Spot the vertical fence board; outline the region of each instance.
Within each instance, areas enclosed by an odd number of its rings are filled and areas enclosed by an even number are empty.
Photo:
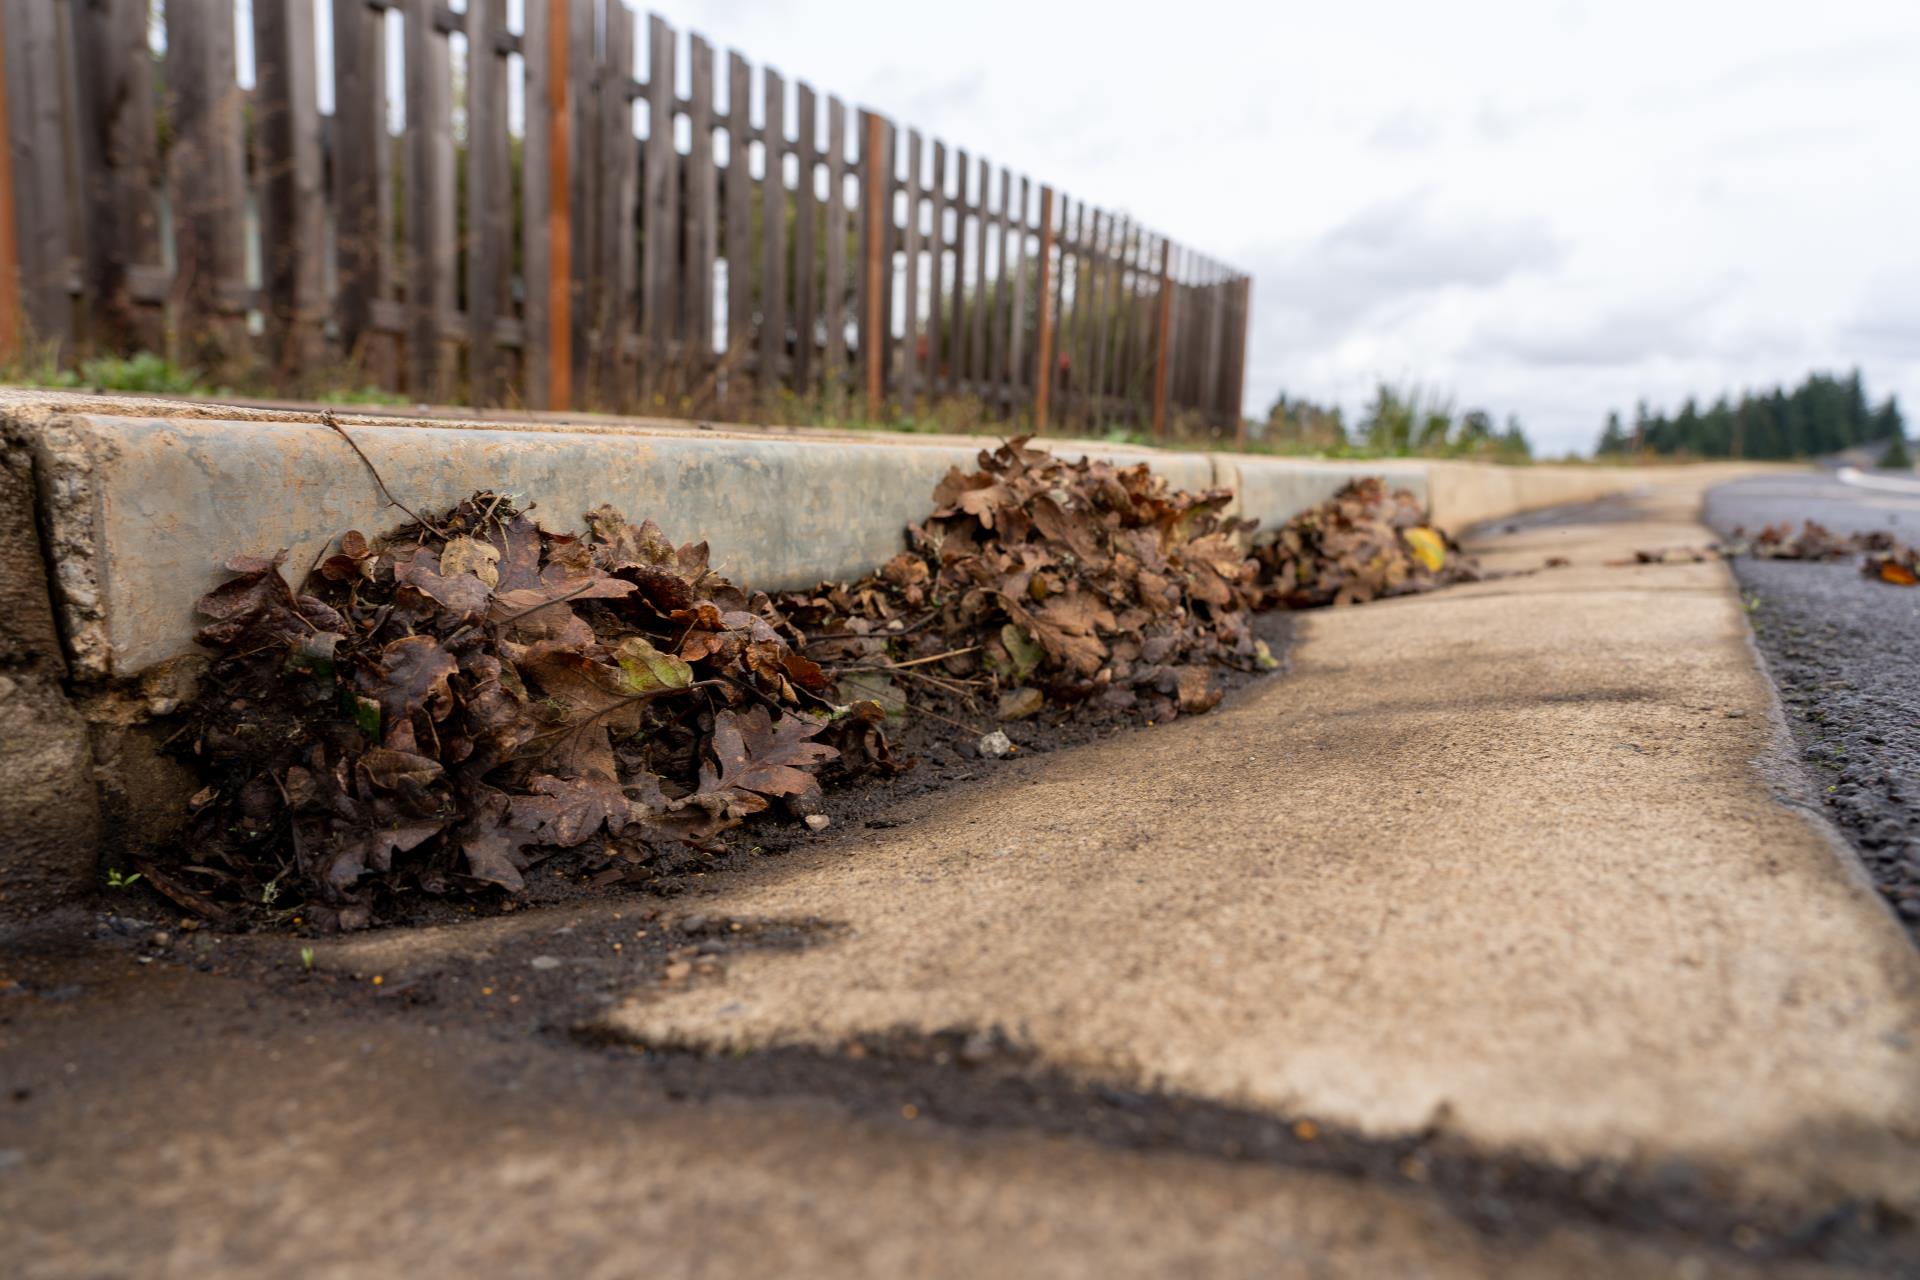
[[[1251,296],[1252,280],[1250,276],[1241,276],[1238,282],[1237,333],[1235,348],[1237,355],[1230,383],[1231,404],[1236,441],[1245,444],[1248,426],[1244,410],[1244,403],[1251,315]]]
[[[1003,396],[999,406],[1011,416],[1020,404],[1021,369],[1020,364],[1020,333],[1027,319],[1021,303],[1026,292],[1021,270],[1027,249],[1027,178],[1020,178],[1020,194],[1014,194],[1014,177],[1002,169],[1000,176],[1000,323],[1007,342],[1002,347],[1002,369],[999,373]]]
[[[11,73],[7,36],[10,20],[9,3],[0,0],[0,361],[10,361],[19,355],[23,345],[25,322],[21,304],[18,229],[15,211],[12,132]]]
[[[635,403],[632,342],[638,317],[638,145],[633,124],[634,14],[621,0],[609,0],[604,14],[603,45],[598,81],[599,192],[597,300],[600,398],[602,409],[620,409]],[[650,377],[642,389],[643,407],[650,407],[656,390]],[[652,362],[646,362],[649,376],[655,371]]]
[[[995,308],[991,321],[996,329],[993,377],[996,385],[996,403],[1001,411],[1011,414],[1014,408],[1017,381],[1015,365],[1015,328],[1019,321],[1015,303],[1017,280],[1015,273],[1016,255],[1014,237],[1015,216],[1014,212],[1015,188],[1011,171],[1003,167],[1001,173],[1001,199],[997,225],[999,243]]]
[[[1092,338],[1093,347],[1090,364],[1091,390],[1096,406],[1096,427],[1101,426],[1107,413],[1107,399],[1110,388],[1110,359],[1109,342],[1114,306],[1113,269],[1116,220],[1113,214],[1104,214],[1096,219],[1093,268],[1095,311]]]
[[[1127,338],[1127,382],[1125,393],[1136,408],[1144,402],[1148,381],[1145,377],[1145,330],[1147,272],[1145,264],[1150,257],[1152,233],[1142,228],[1137,228],[1129,256],[1129,272]]]
[[[815,360],[818,308],[817,288],[818,268],[815,229],[817,198],[818,148],[816,92],[804,81],[797,86],[797,134],[798,180],[794,193],[793,322],[795,337],[791,385],[804,402],[813,400],[818,375]]]
[[[572,7],[579,0],[548,0],[545,39],[548,180],[547,185],[548,270],[546,274],[549,408],[565,410],[573,406],[574,371],[578,341],[574,324],[574,250],[573,181],[575,153],[574,125]]]
[[[68,286],[69,255],[68,228],[71,213],[62,157],[62,107],[58,12],[43,0],[10,0],[6,7],[5,82],[12,99],[8,113],[14,205],[16,267],[19,293],[29,334],[35,341],[65,352],[73,338],[73,308]]]
[[[862,143],[859,154],[862,276],[859,345],[865,378],[866,410],[869,421],[878,421],[883,410],[885,354],[883,260],[887,238],[885,224],[889,217],[886,205],[887,182],[885,121],[875,113],[862,112]]]
[[[752,235],[751,116],[750,68],[739,53],[729,53],[728,160],[726,170],[726,230],[728,293],[728,363],[734,379],[743,379],[750,354],[753,329],[753,302],[751,252]]]
[[[771,67],[763,71],[762,292],[760,359],[763,398],[771,405],[774,389],[781,383],[786,345],[786,192],[783,161],[787,150],[784,121],[785,80]]]
[[[947,391],[950,385],[944,372],[943,339],[947,328],[943,308],[943,285],[948,240],[945,229],[947,211],[946,178],[946,146],[935,139],[931,146],[932,158],[931,184],[928,190],[930,209],[927,243],[929,262],[926,310],[926,357],[924,384],[928,397],[936,397]]]
[[[701,389],[699,411],[710,393],[708,383],[714,347],[715,323],[714,275],[717,252],[717,193],[714,147],[714,53],[708,41],[695,34],[690,41],[691,138],[687,167],[687,307],[685,320],[690,372]]]
[[[845,195],[846,171],[846,110],[839,98],[828,98],[828,126],[825,288],[826,356],[825,391],[830,411],[840,413],[847,370],[846,320],[848,219]]]
[[[990,238],[991,168],[989,161],[983,157],[978,160],[977,193],[975,204],[975,275],[974,298],[969,320],[968,361],[975,395],[987,399],[988,354],[986,339],[986,319],[988,308],[989,285],[987,273],[988,246]]]
[[[383,231],[390,199],[382,178],[382,160],[387,144],[384,24],[382,15],[361,0],[333,0],[335,106],[332,157],[336,268],[335,312],[346,357],[355,364],[364,364],[373,323],[373,303],[384,296]]]
[[[244,308],[234,294],[243,285],[245,268],[244,177],[242,98],[235,78],[233,6],[225,0],[171,0],[167,7],[167,75],[173,143],[168,162],[176,232],[178,326],[193,364],[226,367],[239,355],[233,318]]]
[[[921,241],[920,216],[922,189],[922,137],[918,130],[909,130],[906,151],[905,216],[903,224],[904,290],[904,350],[900,372],[900,397],[908,416],[914,415],[921,366],[920,355],[919,290]]]
[[[645,191],[638,202],[641,255],[639,262],[639,311],[644,350],[641,362],[642,409],[652,408],[663,389],[674,381],[668,368],[680,326],[680,198],[674,179],[680,170],[680,150],[674,141],[674,31],[657,12],[647,16],[647,136],[641,161]],[[634,113],[629,109],[623,117],[631,151]],[[613,67],[613,79],[629,79]]]
[[[1009,371],[1009,414],[1014,413],[1025,398],[1025,390],[1030,384],[1025,367],[1026,300],[1028,296],[1029,224],[1028,220],[1031,201],[1031,179],[1023,175],[1020,181],[1018,201],[1013,224],[1012,294],[1010,304]]]
[[[1222,381],[1223,327],[1222,301],[1224,297],[1217,264],[1209,264],[1206,307],[1207,345],[1205,360],[1205,381],[1201,404],[1205,408],[1217,411],[1220,401],[1220,386]]]
[[[406,281],[408,312],[408,392],[417,400],[438,401],[445,398],[441,337],[443,314],[448,311],[454,285],[450,221],[452,150],[450,109],[451,75],[449,51],[444,37],[435,28],[436,5],[433,0],[405,0],[406,171],[405,177],[408,254]]]
[[[1070,421],[1073,412],[1067,385],[1072,356],[1072,272],[1073,200],[1063,194],[1058,197],[1055,223],[1053,277],[1054,340],[1051,366],[1048,373],[1054,417],[1063,422]]]
[[[1106,339],[1106,394],[1111,402],[1127,394],[1127,322],[1133,318],[1133,279],[1126,257],[1133,251],[1133,219],[1121,217],[1114,241],[1114,256],[1108,271],[1108,279],[1112,284],[1112,304],[1108,309],[1108,335]]]
[[[946,392],[955,395],[969,394],[967,357],[968,335],[967,301],[969,285],[967,272],[969,156],[966,151],[956,148],[954,152],[955,192],[952,204],[954,229],[953,242],[953,269],[950,332],[948,336],[949,375]]]
[[[506,67],[495,46],[505,27],[505,0],[470,0],[466,21],[467,49],[466,293],[468,392],[473,404],[485,406],[500,402],[502,381],[495,348],[497,322],[503,303],[501,288],[511,266],[509,206],[502,196],[510,187]]]
[[[647,132],[644,147],[644,195],[642,210],[644,256],[641,273],[641,304],[646,347],[644,385],[653,395],[670,382],[666,369],[680,338],[678,321],[680,244],[678,195],[675,182],[679,160],[675,139],[676,53],[674,32],[659,15],[650,15],[648,22]]]
[[[1087,218],[1087,202],[1082,199],[1069,204],[1067,229],[1062,245],[1064,321],[1061,346],[1064,359],[1060,388],[1063,421],[1079,422],[1084,415],[1082,397],[1084,374],[1083,336],[1086,325],[1086,276],[1082,242]]]
[[[1165,439],[1170,367],[1170,342],[1173,319],[1173,296],[1171,276],[1171,243],[1163,239],[1159,247],[1159,284],[1156,302],[1157,319],[1155,340],[1152,409],[1152,430],[1156,441]]]
[[[76,106],[80,114],[80,188],[85,217],[83,287],[89,299],[90,343],[111,351],[152,345],[139,323],[129,287],[129,268],[159,264],[159,242],[155,183],[158,160],[147,0],[97,0],[74,8],[75,63],[80,69]],[[0,146],[6,131],[0,126]]]
[[[1054,201],[1052,189],[1042,184],[1039,192],[1040,224],[1035,273],[1036,324],[1034,396],[1033,400],[1034,430],[1040,432],[1046,429],[1049,407],[1053,346],[1054,302],[1053,293],[1056,283],[1053,261],[1054,243]]]
[[[597,390],[593,377],[605,350],[596,326],[599,226],[602,211],[600,198],[603,170],[597,107],[601,57],[594,0],[569,0],[567,7],[567,102],[569,155],[570,273],[568,284],[571,343],[571,384],[581,401],[590,401]]]
[[[537,409],[553,409],[551,368],[553,361],[552,326],[555,313],[549,297],[552,277],[552,238],[547,230],[552,206],[550,173],[553,157],[551,135],[556,123],[549,102],[550,81],[549,0],[526,0],[523,15],[522,54],[524,120],[522,142],[521,269],[524,326],[522,358],[525,401]]]
[[[814,88],[802,81],[796,87],[796,132],[797,180],[794,192],[794,242],[792,254],[792,282],[794,345],[791,385],[803,401],[816,401],[820,379],[819,354],[820,269],[818,176],[820,168],[818,101]]]
[[[322,164],[313,43],[314,28],[312,0],[282,0],[278,3],[256,2],[253,9],[256,76],[254,122],[256,163],[263,187],[260,227],[262,277],[269,355],[282,381],[298,385],[320,357],[324,322]]]
[[[895,357],[899,347],[894,337],[895,321],[894,256],[900,245],[900,229],[894,217],[900,155],[900,137],[892,123],[882,116],[883,148],[879,156],[883,169],[881,196],[880,293],[881,329],[883,378],[890,392],[894,382]]]
[[[1111,286],[1110,326],[1107,344],[1107,392],[1111,400],[1125,395],[1127,369],[1125,365],[1127,326],[1131,316],[1130,275],[1128,256],[1132,247],[1134,230],[1130,218],[1122,215],[1113,242],[1113,250],[1109,271]]]

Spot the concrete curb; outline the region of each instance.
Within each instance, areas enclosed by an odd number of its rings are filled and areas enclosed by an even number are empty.
[[[69,663],[82,682],[125,678],[194,652],[192,601],[223,578],[220,563],[233,554],[286,552],[288,576],[299,577],[347,528],[377,534],[402,522],[350,446],[312,414],[241,407],[224,419],[213,406],[46,395],[21,404],[15,392],[14,428],[32,454],[41,521]],[[339,420],[397,496],[419,511],[444,507],[481,488],[506,488],[559,528],[579,528],[586,511],[607,501],[633,518],[651,517],[676,539],[708,538],[719,570],[756,587],[779,589],[860,576],[899,551],[903,527],[925,515],[929,494],[951,467],[972,468],[983,440],[704,430],[653,423],[596,423],[576,432],[548,423],[344,416]],[[1359,474],[1379,473],[1425,497],[1425,477],[1419,467],[1289,461],[1057,442],[1060,453],[1150,464],[1178,488],[1236,490],[1240,512],[1272,525],[1329,495]]]
[[[3,390],[0,419],[32,459],[40,528],[69,665],[81,682],[125,678],[194,651],[192,601],[223,578],[220,563],[233,554],[286,552],[288,576],[298,577],[348,528],[377,535],[406,520],[384,497],[360,458],[313,410]],[[504,488],[559,527],[579,528],[585,512],[605,501],[632,518],[653,518],[675,539],[708,538],[720,571],[757,588],[780,589],[860,576],[898,551],[904,526],[924,515],[930,492],[951,467],[972,467],[983,439],[701,426],[601,418],[573,427],[548,421],[398,417],[382,413],[339,418],[396,495],[419,511],[446,506],[480,488]],[[1178,488],[1230,488],[1236,513],[1276,526],[1362,475],[1379,475],[1427,502],[1438,520],[1454,528],[1536,507],[1595,498],[1638,482],[1631,469],[1512,467],[1418,461],[1327,461],[1105,446],[1056,440],[1061,453],[1151,465]]]

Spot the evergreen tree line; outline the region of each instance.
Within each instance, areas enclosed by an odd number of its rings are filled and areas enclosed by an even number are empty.
[[[1518,419],[1510,413],[1502,426],[1484,408],[1456,412],[1450,400],[1423,392],[1419,387],[1399,388],[1382,383],[1358,422],[1350,429],[1340,408],[1324,406],[1282,392],[1272,405],[1259,437],[1269,446],[1285,452],[1341,452],[1355,449],[1378,455],[1482,458],[1497,461],[1521,462],[1531,459],[1531,446]]]
[[[1601,456],[1645,454],[1707,458],[1788,459],[1823,455],[1871,442],[1904,438],[1905,426],[1896,398],[1891,395],[1876,408],[1871,407],[1858,369],[1843,378],[1815,372],[1791,392],[1779,387],[1763,392],[1743,392],[1736,402],[1724,394],[1705,410],[1690,396],[1676,414],[1650,412],[1645,400],[1639,403],[1630,426],[1616,410],[1609,414],[1596,451]]]

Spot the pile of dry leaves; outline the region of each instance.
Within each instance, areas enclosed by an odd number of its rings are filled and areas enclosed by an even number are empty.
[[[890,707],[904,707],[912,694],[982,699],[1004,720],[1026,717],[1049,705],[1090,703],[1107,713],[1136,709],[1157,720],[1207,710],[1220,699],[1212,674],[1217,667],[1255,668],[1273,661],[1253,633],[1251,614],[1264,595],[1247,546],[1251,525],[1222,515],[1231,494],[1177,492],[1145,465],[1122,467],[1096,459],[1069,462],[1018,439],[980,456],[977,472],[951,471],[934,493],[935,511],[908,531],[909,548],[868,579],[783,597],[778,607],[812,636],[813,651],[851,687]]]
[[[237,576],[202,598],[200,641],[216,653],[182,747],[212,780],[196,797],[189,835],[195,897],[209,903],[272,903],[284,888],[319,923],[362,925],[382,894],[491,886],[517,891],[534,849],[572,846],[604,833],[610,857],[642,857],[649,841],[701,842],[776,802],[805,810],[819,793],[815,769],[839,753],[820,736],[860,743],[878,708],[839,708],[825,697],[826,675],[789,644],[764,596],[750,596],[709,570],[705,543],[674,547],[650,521],[636,526],[604,507],[589,515],[586,536],[549,533],[499,495],[480,493],[437,522],[416,524],[379,543],[349,532],[296,595],[273,560],[239,557],[226,566]]]
[[[1444,532],[1430,526],[1417,499],[1405,489],[1389,493],[1380,477],[1365,477],[1346,486],[1334,498],[1287,521],[1274,540],[1255,549],[1275,604],[1294,609],[1360,603],[1480,579],[1479,569]]]
[[[587,845],[608,879],[623,877],[665,848],[713,849],[719,833],[771,807],[790,817],[818,812],[821,778],[897,771],[886,722],[918,713],[987,742],[978,725],[1050,712],[1163,719],[1209,710],[1222,696],[1216,672],[1275,665],[1253,628],[1255,609],[1363,602],[1475,576],[1408,497],[1367,479],[1287,524],[1270,547],[1252,549],[1253,524],[1224,515],[1231,494],[1177,492],[1145,466],[1064,460],[1016,439],[945,477],[905,550],[871,578],[768,600],[711,572],[705,543],[675,547],[650,520],[635,526],[606,506],[586,515],[585,535],[548,531],[503,496],[486,492],[378,541],[350,531],[296,592],[275,559],[235,558],[232,579],[200,599],[201,642],[217,654],[176,745],[204,774],[178,863],[152,867],[155,886],[204,913],[295,905],[318,926],[363,926],[398,894],[521,888],[529,864],[552,850]]]

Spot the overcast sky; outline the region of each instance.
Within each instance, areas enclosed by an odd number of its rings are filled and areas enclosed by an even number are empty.
[[[1861,366],[1875,400],[1896,391],[1911,417],[1920,411],[1920,0],[1573,2],[1138,3],[1064,4],[1002,0],[935,6],[886,1],[665,0],[661,14],[751,58],[1156,227],[1254,275],[1255,310],[1246,407],[1260,414],[1279,389],[1358,410],[1378,379],[1418,383],[1468,406],[1518,413],[1540,449],[1590,449],[1608,408],[1797,380],[1810,369]]]

